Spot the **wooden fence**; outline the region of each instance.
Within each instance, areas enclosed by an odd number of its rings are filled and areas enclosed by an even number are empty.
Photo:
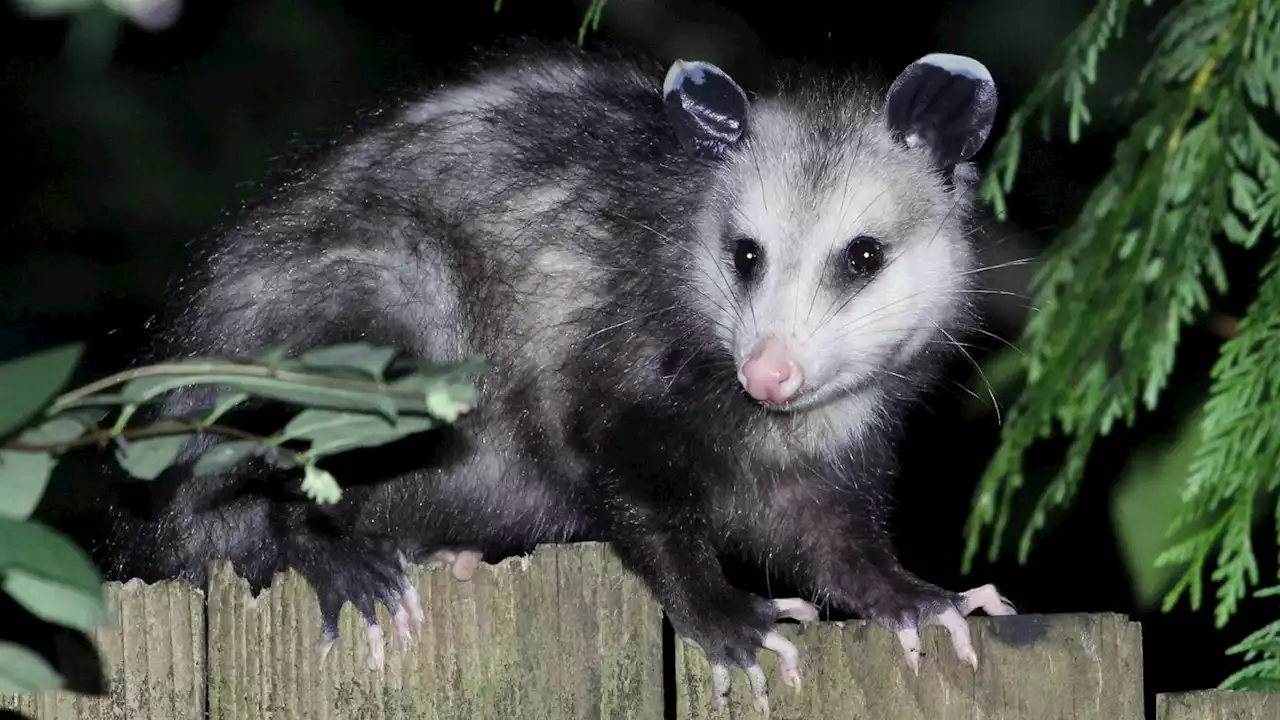
[[[109,695],[91,696],[63,692],[0,697],[0,705],[36,719],[330,718],[347,720],[415,718],[663,719],[666,693],[674,692],[678,718],[753,718],[746,677],[734,672],[732,700],[726,710],[712,709],[709,668],[700,651],[676,642],[674,677],[664,678],[662,615],[639,580],[627,573],[604,545],[542,547],[533,556],[480,566],[470,582],[455,582],[446,571],[416,567],[410,573],[427,613],[420,640],[406,651],[388,639],[385,671],[371,672],[362,623],[350,605],[341,613],[341,638],[321,666],[318,653],[321,635],[315,598],[306,582],[290,572],[256,598],[226,564],[215,568],[207,598],[185,583],[108,585],[112,624],[92,636],[104,663]],[[1120,614],[974,618],[971,624],[980,664],[976,672],[953,660],[945,631],[934,626],[921,634],[925,656],[918,678],[905,667],[893,634],[858,622],[781,626],[802,652],[805,685],[797,692],[782,686],[772,652],[760,653],[769,677],[773,719],[1137,720],[1143,717],[1141,627]],[[1159,697],[1159,720],[1280,719],[1280,695],[1204,692]]]

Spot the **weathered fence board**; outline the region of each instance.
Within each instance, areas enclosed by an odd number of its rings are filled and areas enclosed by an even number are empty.
[[[209,702],[211,719],[294,717],[342,720],[412,718],[607,718],[656,720],[662,717],[661,612],[641,583],[602,545],[575,548],[543,547],[530,557],[479,567],[470,582],[455,582],[447,572],[413,568],[410,573],[426,614],[420,637],[408,651],[393,645],[393,624],[385,609],[378,609],[388,637],[385,672],[369,670],[369,651],[360,614],[348,604],[340,618],[340,639],[321,665],[318,652],[322,637],[315,595],[305,581],[293,572],[277,579],[271,588],[252,599],[246,584],[221,565],[209,587]]]
[[[105,586],[109,624],[90,635],[98,650],[110,695],[94,696],[62,692],[0,696],[0,706],[39,720],[62,720],[108,718],[124,720],[176,720],[203,718],[205,705],[205,606],[203,595],[186,583],[145,584],[135,580],[126,584],[112,583]]]
[[[107,585],[112,624],[94,634],[112,694],[98,698],[65,692],[0,697],[0,705],[37,720],[191,718],[278,720],[300,718],[363,720],[497,718],[658,720],[664,711],[661,613],[645,588],[604,545],[545,546],[529,557],[478,567],[470,582],[456,582],[447,570],[416,567],[409,572],[427,613],[421,634],[408,651],[395,644],[390,616],[378,608],[387,634],[386,668],[380,673],[371,671],[363,624],[353,607],[343,609],[340,640],[321,664],[318,608],[311,588],[295,573],[285,574],[255,599],[225,563],[215,568],[207,599],[185,583]],[[772,718],[867,720],[1135,720],[1144,717],[1140,626],[1121,615],[1023,615],[970,621],[980,667],[974,672],[955,659],[945,630],[933,626],[921,634],[925,655],[918,678],[903,663],[895,636],[881,628],[855,622],[781,627],[802,652],[804,689],[792,692],[778,680],[776,656],[766,651],[759,656],[769,677]],[[754,718],[747,679],[735,670],[729,708],[717,711],[710,695],[709,668],[702,653],[679,641],[676,646],[676,700],[679,718]],[[1160,696],[1159,720],[1256,720],[1280,718],[1280,695],[1205,692]]]
[[[1157,720],[1275,720],[1280,717],[1280,694],[1255,692],[1200,691],[1187,693],[1163,694],[1157,696]]]
[[[921,633],[923,654],[919,677],[913,675],[902,658],[896,636],[881,628],[859,622],[815,624],[807,627],[787,626],[782,631],[801,651],[803,687],[796,691],[783,686],[774,653],[760,652],[761,664],[769,678],[771,717],[779,720],[825,718],[848,720],[952,720],[1140,720],[1144,717],[1140,625],[1120,615],[1097,615],[1027,615],[999,618],[972,617],[970,625],[979,663],[976,671],[957,661],[944,629],[932,626]],[[713,703],[709,665],[701,652],[682,642],[677,645],[677,700],[679,718],[759,718],[753,709],[746,674],[733,671],[729,707],[718,711]]]

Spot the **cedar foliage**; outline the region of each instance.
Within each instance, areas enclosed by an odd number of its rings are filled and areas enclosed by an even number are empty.
[[[1280,178],[1280,3],[1275,0],[1183,0],[1165,13],[1154,34],[1151,55],[1132,90],[1118,99],[1129,123],[1108,170],[1067,229],[1057,238],[1032,283],[1032,301],[1039,309],[1018,340],[1024,384],[1005,418],[1000,444],[975,492],[964,558],[966,572],[985,543],[990,561],[997,557],[1010,529],[1010,509],[1028,484],[1023,458],[1037,441],[1058,433],[1070,440],[1062,462],[1035,501],[1017,544],[1021,563],[1050,516],[1072,503],[1095,441],[1158,407],[1178,354],[1183,327],[1202,320],[1231,283],[1259,288],[1235,335],[1222,344],[1212,374],[1195,456],[1185,475],[1180,512],[1170,528],[1170,544],[1156,562],[1183,570],[1164,602],[1166,612],[1186,596],[1194,610],[1201,606],[1207,572],[1215,595],[1215,622],[1222,628],[1250,593],[1257,597],[1280,595],[1280,582],[1263,589],[1253,534],[1255,523],[1268,518],[1279,537],[1280,435]],[[1091,115],[1084,96],[1097,77],[1100,54],[1119,37],[1138,3],[1132,0],[1102,0],[1063,44],[1061,61],[1013,114],[998,143],[982,192],[1002,216],[1017,172],[1022,142],[1034,122],[1047,138],[1055,111],[1065,107],[1069,137],[1074,143]],[[1231,648],[1250,664],[1224,681],[1225,687],[1280,687],[1280,623],[1278,619]],[[1235,244],[1262,258],[1257,274],[1228,278],[1222,259],[1223,244]]]

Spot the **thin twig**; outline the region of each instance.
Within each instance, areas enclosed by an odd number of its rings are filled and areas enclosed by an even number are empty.
[[[274,446],[285,452],[297,455],[294,451],[280,446],[276,440],[256,435],[230,426],[214,424],[206,424],[201,421],[167,421],[144,427],[114,432],[110,429],[97,429],[73,440],[61,443],[44,444],[9,441],[2,446],[6,449],[33,452],[49,452],[55,454],[60,454],[76,448],[94,445],[104,445],[115,437],[126,441],[193,433],[208,432],[243,440],[249,440],[263,445]]]
[[[398,393],[391,390],[384,382],[352,380],[275,369],[254,365],[228,364],[165,363],[126,370],[68,392],[58,397],[49,408],[48,413],[54,414],[95,393],[138,378],[160,376],[195,376],[216,374],[258,378],[277,379],[288,382],[315,385],[333,389],[344,389],[365,392],[373,391],[407,399],[417,399],[419,394],[411,392]]]

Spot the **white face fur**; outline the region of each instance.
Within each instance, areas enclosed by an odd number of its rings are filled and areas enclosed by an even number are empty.
[[[723,345],[732,355],[742,383],[751,392],[748,361],[772,337],[771,359],[791,363],[789,378],[766,389],[781,393],[760,399],[775,410],[799,412],[873,391],[879,377],[901,370],[901,363],[935,341],[946,341],[946,330],[958,313],[973,260],[960,223],[966,212],[930,168],[927,154],[896,146],[887,129],[870,118],[849,117],[852,132],[839,147],[823,148],[796,133],[796,119],[784,106],[756,106],[751,140],[730,159],[719,205],[729,212],[713,214],[703,227],[699,295],[709,299],[706,309],[715,319]],[[804,163],[825,150],[830,164],[820,173]]]
[[[933,53],[908,66],[879,100],[835,85],[803,95],[752,102],[722,70],[705,63],[675,62],[664,83],[664,100],[677,135],[688,153],[720,165],[705,211],[698,221],[699,263],[692,281],[726,351],[733,357],[742,387],[765,407],[797,417],[819,418],[838,431],[853,431],[870,419],[885,381],[907,372],[906,362],[933,343],[956,342],[950,332],[962,312],[975,258],[964,234],[972,194],[967,172],[953,172],[983,145],[994,121],[997,94],[991,76],[979,62],[960,56]]]

